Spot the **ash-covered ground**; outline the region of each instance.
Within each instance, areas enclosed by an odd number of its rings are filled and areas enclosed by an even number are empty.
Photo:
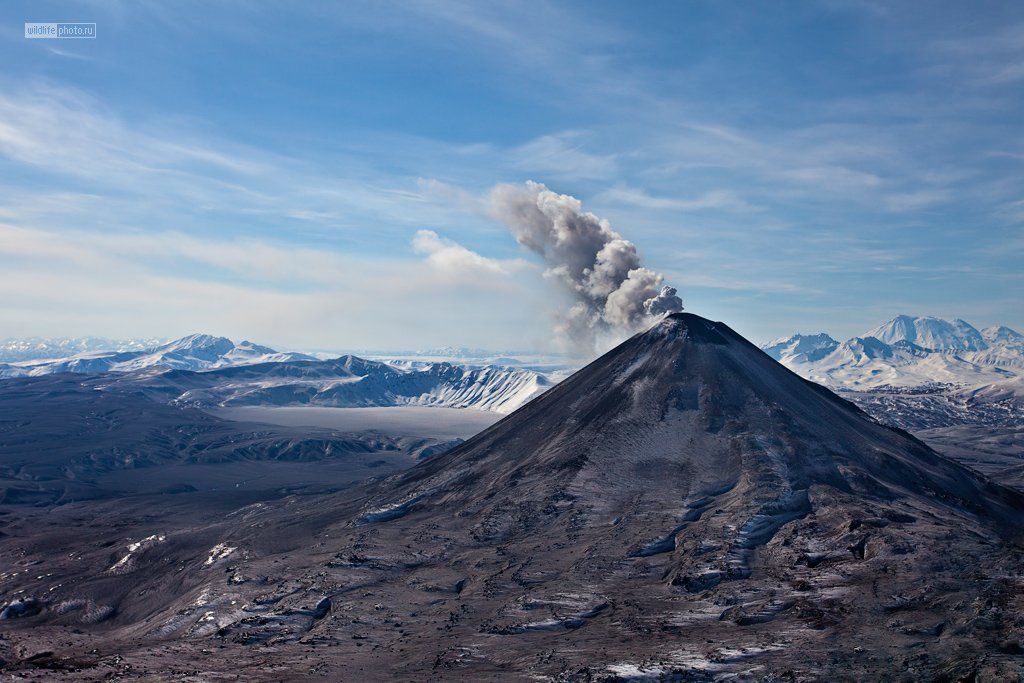
[[[720,323],[678,314],[626,343],[466,443],[405,468],[375,462],[410,464],[417,456],[404,444],[313,463],[352,463],[352,479],[296,489],[284,487],[150,490],[86,500],[67,495],[47,505],[4,505],[0,554],[13,559],[0,575],[3,672],[16,680],[131,678],[189,680],[1015,680],[1024,664],[1024,579],[1021,575],[1024,496],[944,457],[907,433],[891,429],[830,392],[789,372]],[[138,437],[159,435],[173,445],[163,467],[236,465],[261,458],[204,460],[194,439],[166,426]],[[82,461],[60,469],[54,456],[46,481],[78,481]],[[108,475],[126,469],[100,457]]]

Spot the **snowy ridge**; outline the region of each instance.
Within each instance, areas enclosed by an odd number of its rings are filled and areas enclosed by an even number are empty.
[[[203,334],[194,334],[144,350],[86,352],[59,359],[38,359],[0,364],[0,378],[48,375],[58,373],[110,374],[105,387],[132,387],[160,400],[200,406],[277,406],[378,407],[404,405],[470,408],[507,414],[549,388],[566,371],[559,366],[536,369],[509,364],[469,366],[426,360],[372,360],[350,355],[323,361],[303,353],[285,353],[247,341],[236,343],[227,338]]]
[[[478,409],[502,413],[511,412],[550,387],[553,382],[541,373],[520,368],[491,366],[472,368],[443,363],[403,366],[351,356],[325,361],[286,361],[239,365],[196,371],[151,367],[132,372],[108,374],[102,385],[104,389],[142,392],[158,400],[202,407],[269,406],[379,407],[406,405]]]
[[[511,368],[487,367],[476,369],[466,369],[446,363],[441,363],[420,371],[431,377],[437,377],[437,382],[430,390],[411,400],[409,404],[481,409],[502,413],[510,413],[550,387],[551,383],[543,376],[535,372]]]
[[[368,359],[353,355],[324,359],[301,353],[281,352],[249,341],[235,342],[227,338],[204,334],[195,334],[145,349],[92,351],[54,359],[34,359],[0,364],[0,378],[34,376],[62,373],[112,374],[107,387],[130,386],[162,400],[200,406],[299,406],[346,407],[425,406],[478,409],[500,413],[511,412],[541,393],[576,368],[552,363],[550,358],[533,354],[517,358],[481,358],[473,365],[455,364],[429,355],[395,358]],[[436,349],[425,353],[464,357],[486,352],[473,349]]]
[[[990,346],[1000,346],[1019,349],[1024,348],[1024,334],[1017,332],[1006,326],[990,326],[981,330],[981,335]]]
[[[807,335],[797,334],[789,337],[773,340],[761,348],[776,360],[780,360],[784,357],[789,358],[799,358],[803,361],[813,362],[831,353],[838,345],[837,341],[825,333],[821,333],[813,335]]]

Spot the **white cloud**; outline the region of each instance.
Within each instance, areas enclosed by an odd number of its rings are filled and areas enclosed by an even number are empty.
[[[525,261],[519,259],[509,260],[499,260],[485,257],[451,240],[442,237],[432,230],[424,229],[417,231],[411,243],[415,252],[426,256],[427,263],[440,272],[453,277],[471,277],[476,275],[491,276],[507,276],[528,266]]]
[[[93,98],[75,89],[54,87],[40,84],[0,98],[0,153],[24,163],[88,180],[102,179],[102,183],[135,184],[143,177],[159,176],[166,182],[176,184],[186,179],[202,176],[209,180],[215,176],[207,171],[253,174],[265,170],[264,166],[253,161],[211,149],[198,140],[190,143],[169,140],[126,125]]]
[[[72,87],[60,87],[45,82],[0,93],[0,160],[4,157],[16,168],[27,167],[50,174],[52,179],[38,182],[38,186],[54,186],[67,195],[73,188],[81,193],[131,205],[135,213],[152,221],[169,214],[223,212],[298,221],[332,230],[353,230],[363,224],[406,226],[423,220],[430,209],[417,190],[417,176],[378,172],[356,154],[335,158],[335,167],[345,169],[345,176],[326,171],[303,159],[290,157],[230,141],[224,137],[198,132],[193,125],[171,119],[135,120],[129,123],[91,95]],[[0,205],[21,204],[22,188],[0,185]]]
[[[885,199],[885,206],[892,211],[916,211],[949,201],[951,193],[944,190],[920,190],[904,193],[895,193],[888,195]]]
[[[553,135],[545,135],[532,140],[510,151],[513,165],[530,175],[545,175],[558,178],[603,179],[614,177],[617,167],[614,155],[598,155],[584,151],[585,138],[581,133],[572,131]]]
[[[432,178],[417,178],[417,185],[421,197],[427,200],[443,202],[467,213],[475,213],[482,216],[486,214],[486,204],[481,197],[474,195],[461,187]]]
[[[964,83],[976,86],[1006,86],[1024,78],[1024,22],[998,26],[994,29],[936,41],[929,46],[938,61],[937,68],[960,77]]]
[[[683,211],[718,210],[746,212],[759,210],[730,190],[710,190],[696,197],[688,198],[653,196],[641,189],[620,185],[599,194],[597,200],[621,203],[649,209]]]

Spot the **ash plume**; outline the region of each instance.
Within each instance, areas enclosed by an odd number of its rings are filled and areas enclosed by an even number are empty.
[[[582,202],[571,196],[558,194],[539,183],[528,181],[522,185],[498,185],[490,195],[490,208],[492,215],[506,224],[518,242],[543,258],[548,266],[545,277],[560,284],[576,301],[569,309],[561,315],[555,330],[563,341],[580,353],[592,353],[647,326],[660,316],[682,310],[682,302],[672,287],[663,285],[663,276],[643,266],[635,245],[613,230],[607,221],[582,210]]]

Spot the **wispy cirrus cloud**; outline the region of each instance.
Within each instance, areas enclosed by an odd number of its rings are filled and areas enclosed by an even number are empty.
[[[942,38],[934,41],[928,47],[937,67],[943,68],[947,73],[958,75],[973,86],[994,87],[1009,85],[1024,78],[1024,22],[998,26],[990,30],[973,31],[969,34]]]
[[[164,30],[155,39],[70,46],[90,58],[91,78],[78,78],[79,61],[51,53],[41,41],[0,47],[11,72],[0,96],[0,220],[74,245],[97,259],[110,250],[105,269],[173,279],[184,290],[220,287],[285,296],[301,290],[366,307],[340,290],[381,297],[406,311],[393,278],[406,267],[412,279],[454,291],[450,273],[472,272],[496,291],[516,292],[515,261],[523,255],[481,206],[490,186],[532,179],[578,198],[626,230],[656,270],[678,274],[689,309],[770,325],[775,337],[812,315],[837,317],[836,335],[857,307],[867,311],[899,290],[903,302],[961,316],[1020,271],[1012,256],[1023,225],[1020,70],[1022,11],[1013,5],[976,7],[908,2],[896,6],[825,0],[780,12],[712,3],[642,6],[423,0],[397,7],[374,2],[284,10],[272,5],[90,5],[98,20],[127,40],[130,26],[155,25]],[[45,281],[45,258],[68,264],[87,291],[108,274],[21,234],[22,246],[59,252],[26,260]],[[458,296],[429,304],[469,321],[477,312]],[[166,96],[152,95],[153,73],[162,75]],[[472,323],[452,324],[452,335],[477,332]],[[212,49],[225,56],[214,71],[208,58]],[[381,306],[376,324],[389,324]]]
[[[71,322],[87,333],[108,330],[114,334],[162,330],[176,335],[199,329],[304,347],[363,348],[385,343],[380,326],[381,318],[418,326],[415,339],[400,334],[400,324],[387,334],[386,345],[404,349],[412,343],[452,343],[451,329],[461,323],[464,305],[477,306],[480,323],[526,345],[543,345],[526,322],[543,308],[539,289],[511,275],[525,263],[487,259],[437,235],[420,235],[416,248],[428,258],[372,258],[298,247],[286,243],[252,239],[199,238],[178,233],[98,233],[24,228],[0,223],[0,258],[9,264],[0,280],[0,311],[9,334],[27,334],[32,328],[49,335]],[[53,330],[37,323],[41,314],[53,322]],[[492,332],[482,329],[476,341],[484,342]],[[496,298],[503,302],[500,315],[492,304]]]
[[[198,131],[184,122],[128,122],[95,98],[80,90],[43,83],[0,95],[0,155],[8,164],[48,175],[35,185],[60,188],[51,193],[31,192],[48,195],[52,211],[67,213],[55,197],[105,198],[128,207],[136,216],[158,213],[182,216],[197,211],[214,211],[316,225],[328,230],[351,230],[371,221],[410,228],[421,220],[432,218],[430,204],[424,204],[415,189],[416,178],[382,174],[361,162],[345,160],[348,175],[325,173],[308,161],[257,148]],[[0,208],[22,205],[23,187],[0,184]]]
[[[642,208],[677,211],[683,212],[713,210],[740,212],[759,211],[758,207],[752,205],[731,190],[709,190],[696,197],[666,196],[654,196],[641,189],[623,185],[618,185],[601,193],[597,198],[601,201],[626,204]]]
[[[612,179],[617,171],[615,156],[610,154],[602,155],[592,153],[585,150],[586,136],[576,130],[552,135],[544,135],[529,141],[509,151],[509,156],[514,166],[531,173],[538,173],[555,178],[584,179]]]

